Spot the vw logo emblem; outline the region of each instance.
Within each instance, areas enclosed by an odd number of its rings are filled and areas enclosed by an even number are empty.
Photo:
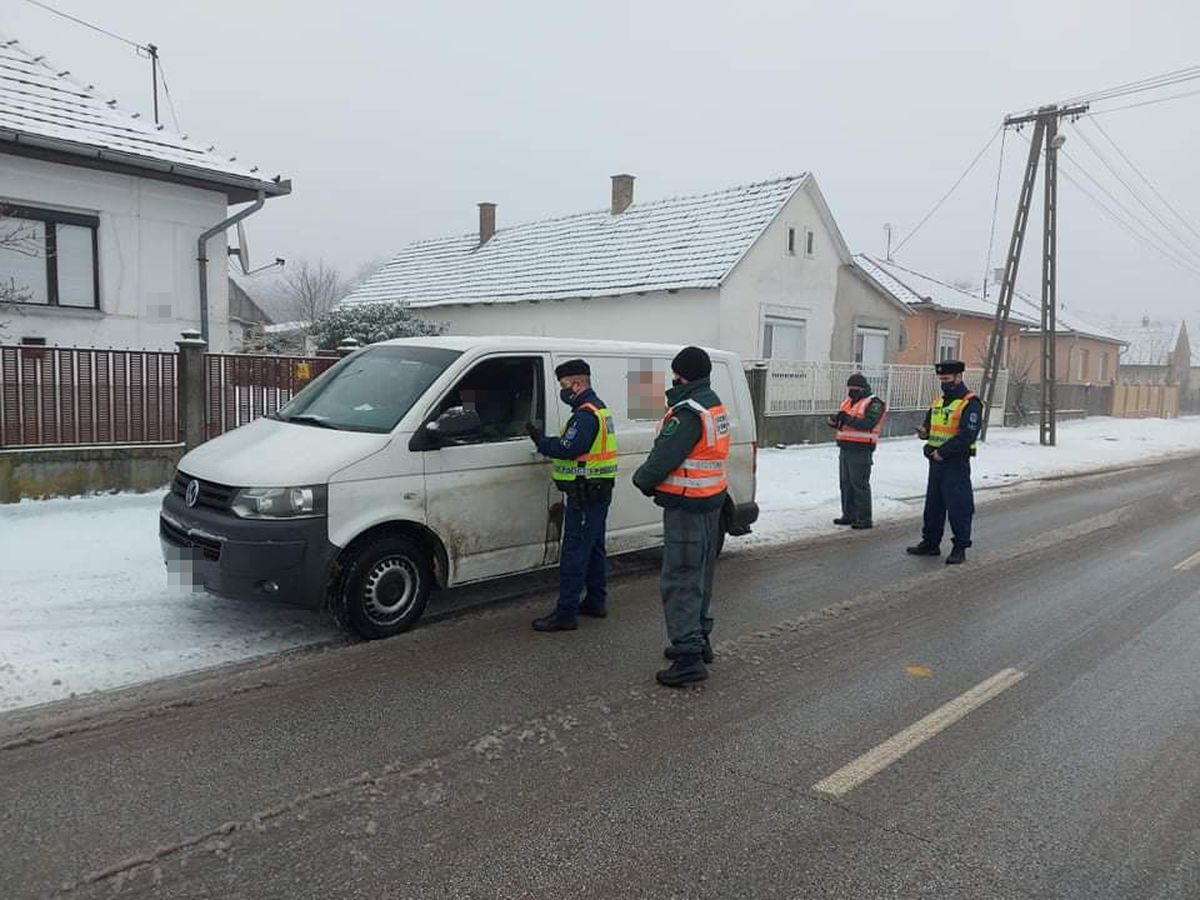
[[[199,481],[192,479],[187,486],[185,496],[185,502],[188,507],[194,507],[198,501],[200,489]]]

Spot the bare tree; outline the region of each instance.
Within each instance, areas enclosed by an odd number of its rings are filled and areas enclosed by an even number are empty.
[[[8,206],[0,202],[0,338],[7,332],[6,316],[16,310],[13,304],[32,302],[33,294],[29,285],[18,282],[5,263],[5,259],[14,256],[40,257],[44,255],[45,245],[38,235],[36,225],[29,221],[12,217]]]
[[[338,270],[319,261],[314,264],[305,259],[293,264],[289,263],[280,279],[279,300],[280,312],[291,320],[312,323],[331,310],[346,293],[345,281]]]

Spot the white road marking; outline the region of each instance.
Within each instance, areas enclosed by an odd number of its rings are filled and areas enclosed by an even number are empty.
[[[1197,553],[1173,567],[1176,571],[1186,571],[1200,565],[1200,552]]]
[[[1007,668],[949,702],[814,785],[813,789],[839,798],[874,776],[909,752],[947,728],[994,697],[1021,681],[1027,674],[1015,669]]]

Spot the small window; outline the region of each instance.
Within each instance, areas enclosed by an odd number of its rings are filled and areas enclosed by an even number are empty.
[[[857,327],[855,338],[855,363],[865,367],[881,366],[886,363],[888,336],[888,331],[884,329],[867,327]]]
[[[806,320],[769,316],[764,321],[763,346],[763,359],[804,360],[806,356]]]
[[[23,304],[98,309],[97,217],[7,204],[0,199],[0,299]]]
[[[20,338],[20,344],[23,346],[46,346],[46,338],[40,336],[36,337],[30,336]]]
[[[1108,365],[1108,353],[1100,353],[1098,360],[1098,380],[1101,382],[1106,382],[1109,380]]]
[[[806,229],[805,240],[805,255],[809,257],[814,257],[814,231]]]
[[[961,349],[962,337],[961,333],[949,331],[938,331],[938,350],[937,361],[954,360],[961,360]]]
[[[795,228],[788,227],[787,232],[787,253],[794,256],[796,252],[796,232]]]

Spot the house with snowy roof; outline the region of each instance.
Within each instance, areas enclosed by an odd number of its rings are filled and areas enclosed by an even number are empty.
[[[230,342],[226,229],[273,198],[290,193],[290,181],[262,174],[258,168],[127,110],[43,56],[32,53],[16,41],[0,36],[0,321],[3,341],[66,346],[171,349],[183,329],[202,330],[214,350],[226,350]],[[230,205],[249,204],[231,216]]]
[[[802,174],[691,196],[635,203],[633,175],[611,176],[611,200],[607,209],[499,228],[495,203],[480,203],[478,232],[410,244],[342,301],[344,305],[399,303],[421,318],[443,322],[453,334],[527,334],[697,344],[733,350],[746,359],[828,360],[835,329],[835,296],[852,258],[812,174]],[[884,299],[875,299],[876,325],[897,334],[903,312]]]
[[[912,365],[931,365],[941,360],[958,359],[975,368],[983,367],[994,323],[995,303],[964,289],[890,260],[859,253],[853,260],[864,276],[907,306],[913,315],[905,322],[903,347],[897,355],[897,362]],[[1014,304],[1006,331],[1001,367],[1006,368],[1017,358],[1022,327],[1041,324]]]
[[[1122,337],[1112,329],[1091,322],[1071,311],[1058,309],[1055,314],[1055,381],[1061,384],[1110,384],[1118,381],[1121,355],[1126,345]],[[1029,381],[1040,382],[1043,347],[1040,301],[1017,290],[1013,299],[1013,308],[1036,320],[1036,324],[1022,329],[1020,337],[1018,371],[1027,374]]]
[[[1119,380],[1124,383],[1179,385],[1185,395],[1189,387],[1192,353],[1186,325],[1183,320],[1169,321],[1154,321],[1144,316],[1139,322],[1127,322],[1111,324],[1107,327],[1127,344],[1121,355]]]

